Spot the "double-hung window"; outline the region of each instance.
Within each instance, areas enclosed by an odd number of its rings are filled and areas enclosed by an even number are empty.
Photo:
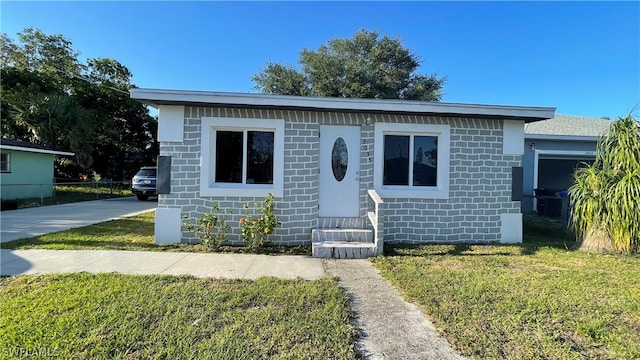
[[[284,120],[219,118],[202,118],[202,137],[201,196],[245,196],[262,197],[272,192],[276,197],[282,197],[284,144]]]
[[[10,163],[10,154],[4,153],[0,155],[0,172],[4,173],[8,173],[11,172]]]
[[[429,125],[376,123],[375,127],[374,172],[374,188],[384,197],[426,198],[443,199],[448,198],[450,129],[448,125]]]

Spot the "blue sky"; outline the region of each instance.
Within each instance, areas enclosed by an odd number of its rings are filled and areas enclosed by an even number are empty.
[[[270,61],[296,65],[300,50],[305,48],[314,50],[331,38],[350,37],[359,29],[376,30],[382,34],[397,37],[422,60],[421,73],[435,73],[446,77],[443,102],[546,106],[557,106],[557,113],[592,117],[623,116],[636,105],[640,108],[640,2],[280,2],[25,2],[1,1],[1,31],[12,37],[27,27],[39,28],[48,34],[61,34],[70,39],[83,58],[111,57],[127,66],[134,75],[133,81],[138,87],[241,92],[256,92],[250,77]]]

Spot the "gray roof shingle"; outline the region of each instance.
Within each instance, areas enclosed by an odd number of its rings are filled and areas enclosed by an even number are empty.
[[[53,147],[33,143],[24,141],[4,138],[0,138],[0,144],[3,145],[20,147],[33,149],[48,150],[54,150]]]
[[[552,119],[534,122],[525,124],[525,135],[547,135],[570,136],[577,136],[598,137],[609,129],[612,120],[563,115],[557,115]]]
[[[19,140],[10,139],[4,138],[0,138],[0,148],[7,148],[11,147],[16,148],[20,148],[19,151],[29,152],[44,153],[56,155],[69,156],[73,156],[74,153],[63,151],[56,150],[52,147]]]

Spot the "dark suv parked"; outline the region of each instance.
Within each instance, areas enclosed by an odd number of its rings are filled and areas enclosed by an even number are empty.
[[[151,196],[156,196],[156,185],[157,167],[146,166],[148,167],[142,167],[135,175],[132,179],[132,193],[136,195],[137,199],[142,201],[146,200]]]

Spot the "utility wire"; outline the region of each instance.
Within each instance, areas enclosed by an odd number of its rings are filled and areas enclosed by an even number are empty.
[[[92,84],[94,83],[91,80],[86,78],[86,77],[69,72],[56,68],[53,69],[57,71],[64,74],[64,75],[68,76],[85,81]],[[107,85],[103,84],[97,84],[99,85],[124,94],[129,95],[129,92]]]

